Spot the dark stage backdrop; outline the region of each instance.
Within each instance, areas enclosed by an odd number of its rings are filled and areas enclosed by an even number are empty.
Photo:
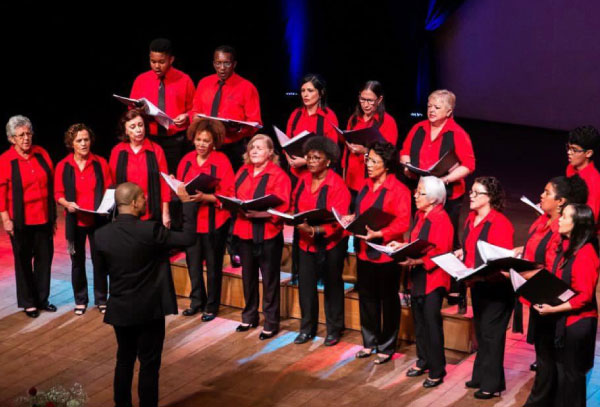
[[[556,129],[570,129],[581,124],[590,124],[600,127],[600,25],[598,21],[600,2],[591,0],[581,1],[557,0],[478,0],[465,2],[450,18],[437,34],[438,73],[440,85],[454,90],[458,96],[458,111],[460,115],[472,118]]]
[[[212,51],[217,45],[230,44],[238,49],[238,73],[252,81],[260,92],[265,132],[272,133],[271,124],[284,127],[292,109],[300,103],[298,99],[284,96],[289,89],[288,47],[285,38],[286,23],[283,1],[219,3],[201,2],[202,7],[180,7],[174,4],[154,12],[159,18],[147,11],[96,5],[94,9],[70,8],[68,15],[57,6],[45,12],[24,5],[3,13],[6,21],[13,21],[0,27],[5,53],[0,118],[3,127],[11,115],[24,114],[32,119],[36,133],[34,142],[48,149],[56,162],[66,154],[62,141],[64,132],[71,123],[86,122],[97,134],[96,151],[106,156],[116,141],[115,128],[118,116],[125,108],[110,96],[114,93],[128,96],[134,77],[148,68],[148,44],[155,37],[163,36],[172,39],[176,49],[175,66],[190,75],[195,83],[205,75],[212,73]],[[395,1],[370,3],[347,1],[318,2],[309,0],[306,4],[304,72],[323,73],[329,85],[329,101],[343,126],[355,105],[359,84],[369,79],[378,79],[385,85],[387,109],[398,119],[402,135],[410,123],[405,119],[414,108],[417,65],[415,34],[421,25],[427,2],[405,5]],[[9,144],[3,136],[0,146],[3,151]],[[159,27],[159,20],[168,21]]]

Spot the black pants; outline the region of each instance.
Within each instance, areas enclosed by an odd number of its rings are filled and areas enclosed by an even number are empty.
[[[453,242],[453,250],[460,248],[459,232],[463,229],[460,224],[460,214],[462,205],[464,198],[464,194],[459,197],[451,200],[447,200],[444,206],[445,210],[449,216],[454,229]],[[455,297],[458,293],[458,298],[462,299],[466,299],[466,284],[462,281],[456,282],[453,278],[450,290]]]
[[[264,330],[269,331],[279,330],[280,310],[280,272],[283,243],[283,236],[281,232],[276,237],[266,240],[260,244],[255,244],[252,240],[240,239],[240,254],[242,266],[242,275],[244,290],[245,307],[242,312],[242,322],[248,324],[257,324],[259,320],[258,310],[259,306],[259,268],[262,276],[263,294],[262,308],[265,319]]]
[[[554,316],[547,316],[543,317],[536,313],[535,349],[538,367],[533,387],[525,405],[529,407],[545,406],[564,407],[586,407],[586,374],[593,364],[595,341],[597,325],[597,318],[585,318],[566,328],[564,348],[557,349],[554,344],[556,320]]]
[[[93,266],[94,296],[94,303],[97,305],[106,305],[108,288],[108,279],[107,270],[98,268],[97,255],[95,249],[94,231],[97,227],[84,227],[76,226],[74,245],[75,253],[71,255],[72,271],[72,284],[74,293],[75,305],[86,305],[89,303],[88,292],[88,286],[85,263],[86,261],[86,251],[85,247],[87,237],[89,240],[91,257]]]
[[[114,382],[114,399],[116,407],[132,407],[131,389],[136,358],[140,360],[140,367],[138,379],[138,394],[140,401],[140,407],[153,407],[158,405],[158,392],[159,374],[165,331],[165,322],[164,317],[144,324],[129,326],[114,326],[118,346]]]
[[[186,257],[191,283],[191,291],[190,295],[191,301],[190,308],[199,308],[207,313],[218,314],[221,298],[222,273],[225,242],[229,228],[229,220],[219,228],[215,230],[214,234],[206,233],[197,234],[197,239],[195,244],[186,249]],[[205,287],[203,275],[203,263],[206,262],[207,272],[207,287]]]
[[[42,308],[47,307],[50,290],[51,266],[54,252],[53,237],[53,225],[47,224],[43,225],[25,226],[22,229],[15,229],[11,241],[14,256],[17,297],[17,303],[19,308]]]
[[[429,378],[434,379],[443,378],[446,374],[445,367],[446,363],[444,349],[444,340],[443,325],[441,313],[442,304],[445,294],[445,289],[441,287],[424,296],[411,296],[411,311],[413,318],[416,340],[417,356],[418,358],[416,366],[421,369],[429,370]]]
[[[505,391],[505,380],[503,364],[506,338],[506,332],[514,304],[513,289],[509,282],[490,283],[486,282],[477,282],[471,289],[475,332],[478,344],[478,349],[473,369],[472,382],[479,384],[481,391],[492,393]]]
[[[325,252],[323,261],[319,262],[320,254],[307,252],[299,249],[299,274],[298,278],[299,286],[300,305],[302,315],[300,332],[308,334],[315,335],[318,327],[319,306],[317,284],[320,270],[322,271],[324,286],[324,303],[327,331],[328,335],[340,335],[344,328],[344,284],[342,276],[347,245],[347,239],[343,239],[333,248]]]
[[[357,282],[359,297],[359,305],[362,337],[365,348],[377,349],[377,352],[391,355],[395,352],[400,325],[401,309],[399,294],[400,269],[395,262],[383,263],[374,263],[357,259]]]

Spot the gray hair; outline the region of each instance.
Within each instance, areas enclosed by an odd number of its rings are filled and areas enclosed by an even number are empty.
[[[427,197],[429,201],[433,203],[434,205],[439,204],[444,205],[446,200],[446,188],[444,182],[440,179],[434,176],[426,176],[420,178],[419,183],[423,185]]]
[[[448,107],[454,111],[456,104],[456,97],[454,93],[446,89],[440,89],[434,91],[429,95],[428,99],[433,98],[439,98],[443,99],[446,103]]]
[[[30,119],[22,115],[11,116],[6,125],[6,132],[8,140],[15,136],[17,128],[22,127],[28,127],[33,133],[33,127]]]

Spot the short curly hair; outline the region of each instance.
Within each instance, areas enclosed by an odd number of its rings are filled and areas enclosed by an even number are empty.
[[[125,124],[130,121],[138,117],[142,117],[144,122],[144,126],[146,133],[148,130],[148,121],[147,117],[143,111],[139,109],[132,109],[123,113],[119,119],[118,124],[117,132],[119,141],[128,142],[130,141],[125,128]]]
[[[188,140],[193,141],[197,134],[205,131],[211,134],[213,142],[213,144],[216,149],[220,148],[224,141],[225,137],[226,130],[224,125],[220,121],[197,117],[193,121],[189,127],[187,131],[187,136]]]
[[[378,142],[371,143],[368,147],[369,151],[374,151],[378,156],[382,158],[385,167],[388,173],[395,174],[398,166],[398,155],[396,149],[394,145],[388,142]]]
[[[306,141],[303,146],[303,154],[307,155],[309,151],[314,150],[323,152],[329,160],[333,163],[335,163],[339,160],[340,152],[339,148],[335,142],[328,138],[323,136],[316,136],[318,137],[313,137]]]
[[[573,177],[560,176],[552,178],[549,182],[553,187],[555,191],[555,199],[565,198],[567,204],[573,203],[576,204],[585,204],[587,201],[589,192],[586,182],[578,175],[571,176]]]
[[[474,184],[479,183],[485,188],[490,201],[490,206],[494,209],[501,212],[504,208],[505,202],[505,192],[502,186],[497,178],[492,176],[481,176],[483,177],[478,177],[474,180]]]
[[[93,131],[86,125],[82,123],[77,123],[70,126],[65,133],[64,138],[64,142],[66,147],[69,151],[73,151],[73,144],[78,132],[83,131],[87,131],[89,135],[91,146],[95,141],[95,135]]]
[[[570,131],[568,137],[568,143],[571,144],[581,146],[583,149],[596,151],[600,145],[600,134],[596,128],[592,126],[588,125],[589,126],[580,126]]]

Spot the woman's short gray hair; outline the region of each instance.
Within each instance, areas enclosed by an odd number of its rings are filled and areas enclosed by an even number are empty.
[[[33,133],[33,128],[30,119],[22,115],[11,116],[6,125],[6,133],[9,140],[16,135],[16,129],[19,127],[28,127]]]
[[[440,179],[434,176],[424,176],[426,177],[421,177],[419,182],[425,190],[426,195],[428,200],[435,205],[440,204],[444,205],[446,200],[446,188],[444,182]]]

